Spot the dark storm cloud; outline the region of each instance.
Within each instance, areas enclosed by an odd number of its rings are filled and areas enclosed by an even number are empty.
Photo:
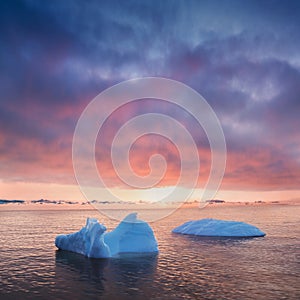
[[[23,138],[37,144],[47,145],[47,149],[57,149],[57,144],[62,145],[62,151],[71,152],[61,141],[65,139],[69,148],[76,122],[84,106],[101,91],[115,83],[134,77],[149,76],[160,76],[179,80],[191,86],[205,97],[220,118],[225,134],[230,154],[257,147],[262,151],[276,148],[276,157],[283,156],[291,167],[290,160],[298,160],[296,150],[299,145],[300,61],[299,51],[300,45],[300,1],[81,1],[25,1],[0,1],[0,138],[4,139],[1,148],[2,157],[9,153],[10,141]],[[275,164],[278,171],[282,165],[270,163],[260,167],[273,172]],[[246,163],[240,168],[245,171],[254,167]],[[280,138],[280,145],[291,145],[290,151],[277,144]],[[170,115],[178,115],[176,109]]]

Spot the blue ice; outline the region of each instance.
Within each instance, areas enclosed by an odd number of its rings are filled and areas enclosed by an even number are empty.
[[[158,253],[158,245],[152,229],[148,223],[142,220],[137,219],[137,213],[131,213],[121,221],[117,227],[112,232],[106,232],[106,227],[98,222],[98,220],[94,218],[88,218],[84,227],[77,232],[69,234],[58,235],[55,240],[55,244],[57,248],[74,252],[79,253],[88,257],[97,258],[105,258],[117,256],[122,253]]]
[[[202,236],[223,237],[254,237],[265,236],[265,233],[256,227],[252,225],[243,222],[219,220],[215,219],[208,218],[206,219],[197,220],[193,221],[189,221],[179,226],[172,230],[173,233],[187,234],[192,235]]]

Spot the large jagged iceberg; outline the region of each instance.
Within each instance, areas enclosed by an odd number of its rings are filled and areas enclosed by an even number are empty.
[[[82,254],[88,257],[93,257],[97,258],[104,257],[110,257],[110,252],[109,248],[105,243],[103,237],[106,227],[98,222],[97,219],[91,218],[87,218],[86,225],[79,231],[74,233],[58,235],[55,240],[55,244],[57,248],[74,252]]]
[[[97,258],[106,258],[116,256],[122,253],[150,253],[158,253],[158,245],[152,229],[147,222],[137,219],[137,213],[131,213],[121,221],[119,225],[112,232],[106,232],[106,227],[98,222],[98,220],[94,218],[88,218],[85,226],[80,231],[65,235],[58,235],[55,240],[55,244],[57,248],[82,254],[88,257]]]
[[[193,221],[189,221],[179,226],[172,230],[173,233],[177,233],[193,235],[201,236],[222,237],[254,237],[265,236],[265,233],[256,227],[252,225],[243,222],[231,221],[220,220],[208,218],[206,219],[197,220]]]

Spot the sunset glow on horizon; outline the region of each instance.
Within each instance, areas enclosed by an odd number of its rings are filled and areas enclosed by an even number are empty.
[[[85,108],[97,95],[113,85],[129,79],[141,77],[164,77],[182,82],[202,95],[219,118],[226,139],[227,160],[224,178],[215,198],[230,201],[275,201],[300,198],[300,73],[299,2],[264,1],[166,1],[159,4],[154,1],[135,2],[109,1],[93,2],[69,1],[7,1],[0,4],[0,91],[0,199],[45,199],[86,201],[75,178],[72,161],[72,141],[77,122]],[[183,124],[195,141],[200,160],[199,181],[191,200],[198,200],[209,174],[211,159],[210,145],[205,133],[192,115],[159,99],[143,99],[118,108],[106,121],[97,138],[95,152],[98,170],[105,178],[105,183],[125,201],[135,200],[154,201],[155,195],[164,194],[175,185],[181,168],[179,153],[172,141],[154,134],[138,138],[132,147],[129,157],[132,169],[141,177],[150,173],[149,158],[155,154],[160,154],[166,159],[167,167],[164,177],[154,189],[137,190],[125,186],[117,176],[111,161],[110,146],[116,134],[123,124],[131,118],[148,113],[166,114]],[[125,164],[119,161],[120,170],[125,170]],[[185,184],[190,183],[187,176]]]

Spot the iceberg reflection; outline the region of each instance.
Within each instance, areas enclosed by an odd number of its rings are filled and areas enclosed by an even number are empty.
[[[87,293],[96,298],[103,297],[106,299],[132,299],[133,296],[136,299],[147,299],[147,294],[151,291],[147,291],[148,283],[152,281],[157,267],[157,254],[151,254],[133,253],[121,255],[117,258],[99,259],[89,258],[73,252],[61,250],[56,250],[56,263],[55,267],[56,281],[56,290],[64,295],[64,299],[70,299],[65,296],[69,295],[72,300],[74,297],[74,293],[78,295],[78,298],[85,297]],[[65,290],[67,286],[69,290]]]

